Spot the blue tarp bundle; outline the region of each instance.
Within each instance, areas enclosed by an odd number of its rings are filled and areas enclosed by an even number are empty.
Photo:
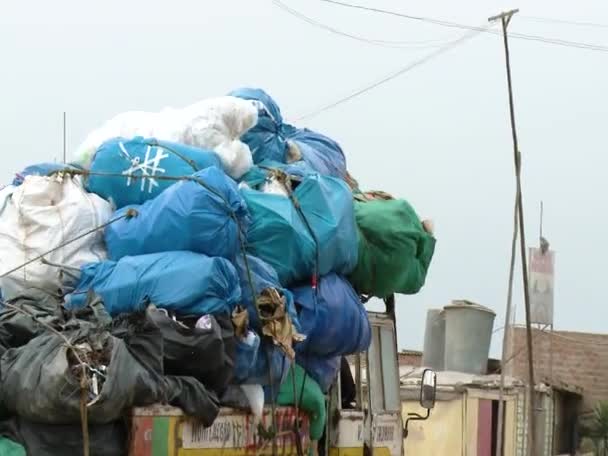
[[[259,384],[265,386],[272,384],[275,394],[278,394],[279,387],[288,373],[291,363],[282,350],[276,346],[272,342],[262,341],[260,345],[256,359],[245,380],[240,382],[244,384]],[[268,362],[270,356],[270,369]]]
[[[258,120],[256,125],[249,130],[241,137],[241,141],[248,145],[252,153],[254,163],[258,163],[267,159],[283,163],[287,162],[288,145],[282,131],[283,125],[283,120],[280,109],[276,103],[267,93],[260,89],[246,88],[240,88],[228,94],[232,96],[252,101],[258,103]]]
[[[371,340],[371,330],[367,312],[353,288],[347,280],[336,274],[331,274],[321,277],[316,291],[310,286],[303,286],[292,290],[296,304],[302,334],[306,336],[306,340],[296,345],[296,352],[303,354],[309,354],[325,357],[343,356],[368,350]]]
[[[240,139],[249,146],[253,154],[254,163],[258,163],[268,159],[283,163],[289,162],[289,142],[295,145],[299,151],[304,161],[316,171],[322,174],[343,178],[346,174],[346,163],[344,154],[338,143],[323,135],[307,129],[299,129],[283,122],[283,118],[278,105],[267,93],[260,89],[248,88],[242,88],[231,92],[229,95],[257,102],[258,106],[258,123]]]
[[[80,307],[85,304],[87,292],[91,289],[102,298],[107,311],[113,316],[123,313],[128,313],[143,309],[150,302],[158,307],[174,311],[180,315],[197,316],[225,311],[231,312],[236,304],[240,301],[241,295],[236,270],[228,260],[190,252],[183,251],[151,254],[132,257],[125,257],[116,262],[110,260],[84,266],[79,284],[74,293],[67,297],[68,308]]]
[[[307,177],[295,188],[294,195],[314,235],[309,230],[290,198],[284,196],[245,189],[241,190],[253,220],[247,233],[248,251],[273,266],[277,273],[281,284],[287,286],[309,278],[313,275],[317,261],[317,252],[315,237],[318,244],[318,274],[322,275],[331,272],[347,274],[356,266],[358,251],[357,236],[352,195],[348,186],[341,180],[315,174]]]
[[[301,129],[291,126],[286,127],[286,134],[289,140],[296,145],[303,159],[311,168],[324,175],[328,175],[342,178],[346,176],[346,162],[344,154],[339,144],[333,140],[321,134],[305,128]]]
[[[259,296],[261,291],[267,288],[276,288],[285,298],[286,304],[286,308],[292,322],[297,330],[300,328],[295,307],[292,293],[288,290],[281,287],[275,270],[268,264],[262,260],[251,255],[247,255],[247,261],[254,289],[257,296]],[[258,317],[256,306],[243,256],[238,254],[235,263],[239,277],[242,297],[242,303],[248,311],[250,327],[259,333],[261,330],[261,323]]]
[[[256,364],[260,346],[260,338],[256,332],[248,331],[247,338],[237,340],[234,368],[234,378],[236,383],[241,383],[246,381],[248,376]]]
[[[118,218],[133,209],[137,212],[135,216],[121,219],[105,228],[105,238],[110,259],[117,260],[125,256],[170,251],[186,250],[224,258],[233,259],[240,248],[239,227],[244,238],[249,221],[246,205],[239,192],[236,183],[221,170],[213,166],[195,173],[192,177],[198,180],[180,181],[153,199],[147,201],[142,205],[128,205],[117,211],[113,218]]]
[[[340,369],[341,361],[341,357],[321,357],[299,353],[296,359],[296,363],[302,367],[310,377],[318,383],[324,393],[327,393],[337,376]]]
[[[265,182],[266,182],[271,169],[280,170],[294,179],[301,180],[307,176],[316,173],[305,161],[298,161],[293,163],[287,164],[282,163],[271,160],[264,160],[251,168],[249,172],[242,176],[241,182],[244,182],[252,188],[257,189]]]
[[[100,146],[93,157],[90,168],[91,174],[86,183],[87,190],[113,202],[118,209],[130,204],[142,204],[146,201],[155,197],[176,181],[161,179],[165,177],[177,177],[188,176],[197,171],[211,166],[222,167],[219,156],[214,152],[182,144],[148,138],[137,137],[132,139],[116,138],[107,141]],[[137,177],[128,177],[124,175],[132,175]]]
[[[30,175],[44,176],[48,175],[53,172],[60,171],[65,169],[76,168],[75,166],[69,164],[59,163],[53,163],[45,162],[32,165],[28,166],[21,171],[22,172],[16,174],[13,180],[12,185],[17,186],[21,185],[26,177]]]

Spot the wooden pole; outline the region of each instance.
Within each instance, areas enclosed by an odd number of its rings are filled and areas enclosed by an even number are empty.
[[[528,359],[528,385],[529,389],[528,412],[529,416],[528,423],[528,454],[533,456],[536,449],[535,391],[532,331],[530,317],[530,302],[528,278],[528,272],[525,231],[521,177],[521,156],[518,145],[515,117],[510,58],[507,29],[512,18],[519,10],[515,9],[489,18],[490,23],[500,19],[503,31],[503,40],[505,55],[511,127],[514,157],[517,194],[517,202],[520,245],[524,291],[524,298],[526,318],[526,332]]]

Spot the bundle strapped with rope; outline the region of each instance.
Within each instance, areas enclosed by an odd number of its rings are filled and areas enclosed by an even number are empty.
[[[2,305],[6,307],[31,318],[39,324],[46,330],[54,334],[63,340],[64,344],[77,361],[80,372],[79,384],[80,388],[80,416],[83,441],[83,456],[89,456],[90,452],[90,440],[88,426],[88,408],[91,404],[88,400],[87,395],[89,384],[87,372],[90,371],[96,373],[100,373],[83,360],[87,353],[81,353],[81,348],[72,344],[72,343],[64,334],[57,330],[47,323],[39,318],[34,314],[16,305],[9,301],[2,301]]]
[[[315,261],[313,269],[313,274],[311,278],[311,286],[313,290],[314,304],[316,308],[317,301],[319,278],[320,248],[317,236],[303,211],[299,202],[293,192],[292,180],[299,180],[294,178],[283,171],[275,168],[264,168],[269,170],[269,174],[266,180],[274,179],[278,182],[283,185],[289,198],[314,242],[315,248]],[[298,416],[299,405],[302,400],[308,374],[305,370],[299,397],[296,392],[295,371],[293,364],[292,366],[292,386],[294,390],[294,399],[296,411],[296,416]],[[297,436],[296,441],[298,456],[301,456],[302,449],[300,439],[299,418],[296,418],[294,432]],[[305,350],[305,355],[308,356],[309,352],[308,344]]]
[[[244,238],[243,228],[238,218],[222,194],[197,176],[168,176],[156,175],[155,179],[175,182],[190,181],[197,183],[223,201],[229,215],[236,224],[241,253],[245,267],[248,285],[255,300],[256,313],[263,326],[263,335],[272,339],[290,359],[295,362],[295,354],[290,342],[303,340],[303,336],[297,333],[286,310],[285,300],[276,289],[270,288],[261,291],[259,296],[256,291],[246,251],[246,242]],[[315,244],[315,261],[311,283],[315,297],[318,291],[320,249],[318,239],[292,190],[292,178],[279,169],[270,169],[270,174],[283,184],[293,205]],[[134,209],[129,209],[126,213],[76,236],[2,274],[0,278],[5,277],[23,268],[36,261],[45,261],[45,257],[51,253],[125,218],[138,217],[138,212]],[[272,414],[271,433],[264,429],[261,422],[260,435],[273,440],[273,454],[277,453],[276,439],[278,435],[274,389],[274,383],[272,378],[270,352],[266,349]],[[109,177],[118,177],[126,179],[146,179],[147,176],[128,173],[114,173],[94,172],[89,170],[67,167],[64,169],[51,171],[48,176],[59,174],[68,176],[75,175],[86,178],[90,176]],[[299,412],[307,376],[305,372],[299,397],[297,394],[295,380],[295,369],[292,361],[292,374],[296,415],[294,422],[294,431],[298,456],[304,456],[300,434]],[[86,402],[81,405],[81,420],[83,428],[83,436],[84,454],[88,456],[89,448],[87,406]],[[194,171],[199,171],[194,162],[171,148],[153,142],[151,145],[161,147],[181,158],[193,167]],[[81,379],[81,388],[86,387],[86,379]],[[87,398],[84,392],[82,398]]]

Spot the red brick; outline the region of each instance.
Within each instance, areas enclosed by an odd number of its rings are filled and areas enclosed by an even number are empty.
[[[608,335],[561,331],[555,331],[552,342],[549,334],[535,330],[533,338],[534,348],[535,370],[537,377],[550,377],[552,369],[554,380],[583,388],[583,401],[585,409],[592,408],[597,400],[608,400]],[[513,376],[523,379],[527,379],[527,353],[525,349],[519,352],[526,343],[526,337],[525,328],[515,326],[513,330],[512,353],[520,352],[507,368]],[[553,354],[553,367],[550,366],[551,350]]]

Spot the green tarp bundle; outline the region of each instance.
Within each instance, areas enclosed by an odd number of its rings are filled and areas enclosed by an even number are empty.
[[[297,403],[300,409],[305,411],[309,415],[310,423],[310,440],[317,441],[322,437],[326,420],[326,416],[325,397],[318,384],[310,376],[306,375],[304,370],[295,363],[294,368],[289,370],[289,374],[283,382],[281,386],[277,400],[278,405],[291,406],[296,405],[296,394],[297,396]],[[295,371],[295,393],[293,379],[294,373]],[[301,388],[304,383],[304,389]]]
[[[0,455],[5,456],[26,456],[26,452],[24,448],[20,445],[6,438],[0,436]]]
[[[409,294],[416,294],[424,284],[426,276],[434,251],[436,241],[432,235],[426,232],[414,209],[405,200],[389,199],[376,199],[363,202],[355,201],[355,211],[359,234],[358,240],[359,244],[358,262],[357,266],[349,278],[355,289],[362,294],[384,298],[394,293]]]

